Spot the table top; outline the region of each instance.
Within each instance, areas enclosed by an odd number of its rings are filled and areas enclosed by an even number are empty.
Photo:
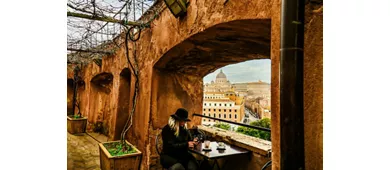
[[[200,144],[199,144],[195,147],[188,150],[190,151],[197,154],[201,155],[208,158],[209,159],[213,159],[230,156],[235,155],[245,154],[249,153],[249,151],[239,147],[230,145],[226,143],[225,144],[225,150],[217,150],[218,142],[216,141],[211,141],[210,144],[211,151],[203,151],[203,148],[205,148],[205,146],[204,142]]]

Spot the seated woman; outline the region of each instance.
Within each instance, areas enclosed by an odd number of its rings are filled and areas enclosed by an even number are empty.
[[[163,147],[162,154],[160,157],[160,161],[163,167],[172,170],[197,170],[198,166],[195,159],[188,151],[188,147],[194,147],[197,143],[193,141],[191,135],[187,129],[186,125],[187,126],[186,122],[189,121],[188,116],[188,111],[180,107],[176,112],[176,113],[170,116],[168,123],[162,130]]]

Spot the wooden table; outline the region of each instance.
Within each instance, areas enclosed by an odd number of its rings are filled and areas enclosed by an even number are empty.
[[[189,149],[190,152],[203,156],[204,160],[214,160],[214,162],[212,166],[213,169],[215,165],[216,165],[219,170],[220,168],[218,164],[217,159],[233,156],[238,155],[248,154],[250,151],[244,149],[239,147],[230,145],[225,143],[225,150],[217,150],[218,142],[214,141],[211,141],[210,144],[211,151],[203,151],[203,148],[205,148],[205,144],[203,143],[199,144],[195,147],[191,149]],[[223,168],[225,166],[222,166],[222,170]]]

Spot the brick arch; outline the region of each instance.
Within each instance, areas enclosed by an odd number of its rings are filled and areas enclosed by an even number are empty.
[[[161,128],[166,124],[170,114],[174,113],[177,108],[183,107],[189,110],[190,114],[195,113],[202,113],[203,89],[203,77],[219,68],[228,65],[255,59],[270,59],[271,29],[271,23],[269,19],[248,19],[246,20],[238,20],[226,22],[215,25],[191,36],[167,51],[154,65],[153,78],[153,89],[157,89],[152,95],[152,122],[154,128]],[[188,124],[191,126],[200,124],[201,120],[199,117],[194,117],[194,121]]]
[[[238,20],[217,24],[203,31],[189,37],[166,52],[158,61],[154,66],[155,68],[164,69],[168,71],[173,71],[185,74],[204,76],[218,68],[228,65],[253,59],[270,59],[271,19],[248,19],[246,20]]]

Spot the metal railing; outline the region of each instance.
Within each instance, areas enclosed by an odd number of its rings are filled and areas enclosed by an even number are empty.
[[[271,129],[255,126],[245,124],[231,121],[218,118],[207,116],[200,114],[194,113],[193,116],[195,116],[207,118],[220,121],[223,122],[225,122],[233,124],[242,126],[255,129],[264,131],[269,132],[271,132]]]

